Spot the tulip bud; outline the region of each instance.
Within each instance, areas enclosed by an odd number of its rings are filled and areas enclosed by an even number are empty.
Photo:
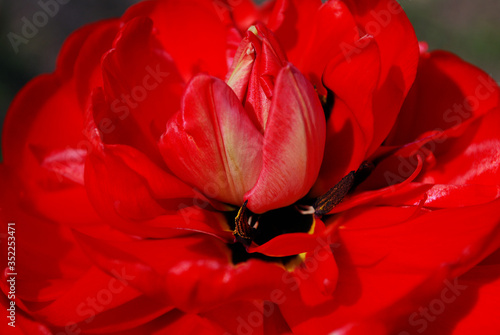
[[[271,31],[261,23],[249,28],[236,53],[225,83],[218,79],[204,75],[196,76],[187,87],[182,104],[182,110],[168,122],[166,133],[161,137],[160,148],[168,167],[180,178],[196,187],[206,194],[207,185],[217,191],[209,195],[222,202],[240,206],[248,200],[248,210],[258,213],[290,205],[306,195],[317,178],[323,155],[326,129],[324,113],[318,97],[311,83],[291,64],[287,62],[285,54]]]
[[[271,31],[261,23],[258,24],[249,28],[236,53],[233,64],[227,77],[226,82],[233,90],[242,102],[247,112],[251,118],[259,127],[262,132],[266,126],[271,105],[276,78],[283,67],[288,63],[284,52]]]

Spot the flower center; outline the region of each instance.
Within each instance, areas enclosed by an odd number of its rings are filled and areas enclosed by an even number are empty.
[[[238,240],[245,245],[255,242],[256,244],[261,245],[267,242],[273,238],[283,234],[301,232],[307,232],[310,230],[314,220],[314,208],[306,203],[301,204],[299,203],[289,206],[266,212],[262,214],[255,214],[246,208],[247,201],[239,210],[234,220],[234,234]]]
[[[229,222],[234,223],[233,229],[233,233],[238,241],[248,247],[252,242],[261,245],[282,234],[302,232],[309,232],[314,221],[314,216],[321,217],[328,214],[336,206],[341,203],[345,196],[355,188],[359,184],[366,179],[369,174],[374,167],[372,163],[365,162],[359,167],[357,171],[351,171],[326,193],[316,199],[304,198],[290,206],[269,211],[262,214],[256,214],[250,211],[247,207],[248,201],[245,201],[239,210],[229,215]]]

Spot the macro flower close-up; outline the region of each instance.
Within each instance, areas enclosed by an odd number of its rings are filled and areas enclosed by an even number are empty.
[[[449,51],[430,51],[428,43],[419,40],[402,6],[394,0],[271,0],[258,5],[250,0],[144,0],[130,7],[120,18],[101,20],[74,31],[62,45],[54,73],[37,76],[20,90],[10,105],[3,125],[0,171],[1,303],[4,314],[0,334],[200,334],[243,335],[272,334],[321,335],[500,334],[500,87],[489,74]],[[12,45],[21,48],[24,36],[9,34]],[[52,0],[58,9],[66,1]]]

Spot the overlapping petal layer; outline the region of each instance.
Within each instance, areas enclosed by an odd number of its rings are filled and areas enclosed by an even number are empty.
[[[0,218],[5,232],[8,222],[16,222],[17,310],[18,331],[31,334],[79,332],[83,334],[216,334],[239,333],[268,334],[343,334],[442,333],[499,332],[495,320],[500,240],[500,139],[499,87],[486,73],[446,52],[419,53],[415,34],[401,7],[394,0],[334,1],[276,0],[257,7],[251,1],[209,0],[152,0],[133,5],[121,19],[99,22],[75,32],[63,46],[55,73],[33,79],[10,105],[2,140],[3,162],[0,166]],[[310,231],[282,233],[262,244],[238,245],[233,235],[235,209],[247,201],[252,227],[261,215],[284,206],[312,219]],[[367,159],[374,165],[366,180],[355,174],[355,188],[325,217],[312,217],[310,204]],[[3,271],[0,287],[7,297],[9,288]],[[2,248],[6,248],[9,235],[2,235]],[[10,302],[2,295],[2,309]]]

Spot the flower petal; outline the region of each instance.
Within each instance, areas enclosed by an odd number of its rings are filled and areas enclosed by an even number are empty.
[[[273,289],[280,287],[283,270],[276,264],[253,260],[234,266],[230,262],[227,248],[225,244],[215,239],[200,235],[172,239],[154,240],[142,240],[127,242],[107,241],[79,234],[76,236],[87,254],[102,270],[119,277],[120,269],[124,269],[130,278],[129,284],[155,300],[174,305],[181,310],[188,312],[202,312],[211,310],[214,306],[237,300],[258,299],[265,299]],[[151,257],[152,254],[163,254],[167,257]],[[262,277],[261,273],[266,273],[266,277]],[[177,255],[172,257],[167,255]]]
[[[362,42],[365,47],[359,55],[354,55],[346,61],[343,55],[330,61],[324,72],[324,84],[335,93],[335,103],[327,124],[327,134],[325,148],[325,156],[313,194],[320,195],[325,193],[351,171],[356,171],[365,158],[374,136],[374,117],[372,109],[373,99],[380,75],[380,66],[381,62],[378,47],[373,38],[365,37]]]
[[[380,145],[389,133],[397,117],[402,104],[414,81],[417,69],[419,56],[419,45],[413,27],[398,2],[394,0],[382,0],[375,3],[370,0],[355,1],[351,0],[344,0],[355,17],[359,27],[364,33],[373,36],[380,50],[381,71],[376,93],[373,99],[372,111],[374,118],[374,136],[367,155],[371,155]]]
[[[274,31],[278,39],[283,47],[291,62],[297,65],[300,56],[304,51],[304,46],[308,43],[310,31],[312,30],[314,17],[321,4],[320,0],[278,0],[275,4],[268,25],[270,29]]]
[[[389,328],[398,318],[412,313],[419,308],[421,304],[444,288],[447,282],[452,285],[454,278],[466,272],[500,246],[500,215],[496,209],[499,204],[498,200],[487,204],[465,208],[428,212],[413,208],[381,207],[366,207],[353,210],[331,219],[330,224],[338,225],[340,247],[333,251],[339,268],[339,279],[335,293],[335,300],[327,304],[302,309],[300,314],[294,312],[294,298],[290,297],[290,303],[282,306],[282,310],[293,331],[300,333],[316,326],[316,334],[328,334],[337,329],[342,329],[350,324],[359,325],[373,324],[376,320]],[[386,333],[390,333],[390,329],[386,329]]]
[[[401,318],[401,327],[399,331],[417,332],[425,329],[425,332],[432,333],[464,335],[476,332],[494,335],[500,331],[500,323],[495,302],[500,298],[500,265],[498,261],[500,253],[497,251],[468,272],[458,278],[456,282],[461,290],[453,290],[453,285],[444,288],[441,292],[422,304],[422,310],[417,310],[408,316]],[[425,315],[421,312],[427,310],[431,312]],[[425,317],[431,316],[430,320]]]
[[[269,17],[275,4],[275,0],[271,0],[257,6],[254,1],[250,0],[240,0],[238,1],[228,1],[231,9],[233,18],[235,24],[241,32],[245,32],[249,27],[259,21],[262,22],[267,23]]]
[[[277,257],[293,256],[314,250],[322,240],[325,229],[323,222],[317,218],[314,219],[312,231],[307,233],[289,233],[280,235],[261,245],[253,244],[247,248],[247,252],[252,253],[260,253],[268,256]]]
[[[499,105],[500,89],[495,81],[484,72],[476,67],[447,52],[441,51],[437,51],[430,53],[421,54],[416,80],[403,107],[386,145],[402,145],[413,141],[428,131],[442,131],[457,126],[470,119],[474,119],[484,114]]]
[[[153,24],[149,18],[137,18],[127,22],[120,31],[112,49],[103,57],[102,66],[103,87],[108,108],[94,109],[95,122],[99,129],[104,143],[113,144],[125,144],[135,147],[159,163],[161,159],[156,145],[167,121],[180,107],[181,98],[184,88],[184,84],[171,57],[165,51],[153,34]]]
[[[327,93],[322,80],[326,66],[331,61],[339,57],[345,58],[347,53],[353,48],[352,44],[359,39],[359,35],[355,21],[347,6],[342,1],[329,1],[320,6],[317,1],[299,1],[301,7],[297,14],[299,17],[299,22],[305,20],[305,16],[308,15],[306,23],[294,30],[283,31],[282,34],[287,34],[286,40],[288,41],[297,34],[297,43],[291,51],[287,50],[290,61],[308,78],[322,96],[326,97]],[[293,14],[285,18],[285,21],[291,21],[295,19]],[[279,28],[277,32],[279,39],[283,38],[280,34],[281,30]],[[304,11],[303,7],[307,7],[309,10]],[[293,13],[291,4],[289,11]]]
[[[472,184],[481,185],[500,185],[500,140],[498,136],[500,129],[500,108],[497,108],[472,124],[463,135],[457,138],[452,138],[436,143],[434,153],[437,164],[427,170],[420,180],[424,182],[460,185]]]
[[[325,119],[322,107],[312,85],[307,80],[293,65],[289,65],[282,69],[277,79],[275,87],[275,96],[273,100],[264,138],[263,153],[263,165],[257,184],[245,196],[248,201],[248,208],[255,213],[262,213],[275,208],[284,207],[293,203],[307,194],[317,177],[323,156],[325,137]]]
[[[187,89],[183,99],[182,108],[168,123],[166,132],[162,136],[159,146],[167,166],[180,178],[210,197],[227,203],[239,206],[243,203],[243,196],[256,182],[261,166],[262,136],[247,116],[240,102],[232,90],[221,80],[205,75],[199,75],[192,80]]]
[[[229,30],[233,27],[230,17],[230,11],[221,8],[221,1],[205,0],[186,0],[182,1],[151,1],[138,4],[130,8],[122,20],[126,21],[138,16],[148,16],[153,21],[158,32],[158,38],[165,49],[175,60],[181,74],[186,81],[201,72],[206,72],[219,78],[224,78],[227,71],[226,59],[227,37]]]

